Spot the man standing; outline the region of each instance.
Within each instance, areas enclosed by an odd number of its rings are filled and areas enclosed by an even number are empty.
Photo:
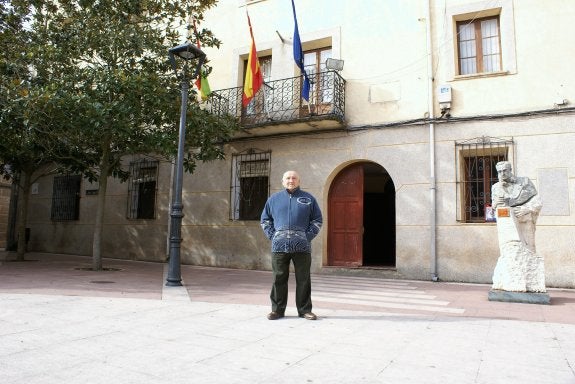
[[[266,203],[261,216],[261,226],[266,236],[271,240],[273,283],[270,295],[272,310],[266,317],[270,320],[274,320],[284,317],[288,296],[288,283],[290,263],[293,260],[296,280],[296,304],[299,316],[309,320],[316,320],[317,316],[312,311],[310,270],[311,264],[311,241],[319,233],[322,223],[322,214],[315,198],[310,193],[300,190],[300,177],[296,171],[286,171],[282,178],[282,184],[285,189],[270,196]]]

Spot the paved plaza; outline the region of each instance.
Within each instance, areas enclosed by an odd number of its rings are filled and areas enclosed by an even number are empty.
[[[318,321],[309,321],[298,317],[294,305],[292,280],[289,306],[284,319],[268,321],[271,272],[182,266],[183,287],[165,287],[166,264],[104,259],[105,271],[90,271],[90,257],[32,253],[26,254],[26,261],[16,262],[12,253],[0,253],[0,384],[101,383],[424,383],[502,383],[575,384],[575,289],[549,289],[551,305],[491,302],[487,300],[490,285],[395,280],[363,275],[316,274],[312,276],[312,297]]]

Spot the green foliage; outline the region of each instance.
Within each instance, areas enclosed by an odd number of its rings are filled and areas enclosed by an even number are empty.
[[[30,40],[30,36],[24,28],[29,13],[28,9],[21,4],[11,4],[7,1],[1,0],[0,5],[0,129],[1,138],[0,143],[0,173],[7,177],[11,177],[12,173],[29,162],[28,153],[32,152],[37,146],[34,133],[29,130],[23,129],[27,123],[29,116],[27,112],[27,103],[31,96],[26,85],[29,80],[26,57],[26,53],[22,49]]]
[[[154,0],[60,0],[2,1],[0,8],[5,21],[0,24],[2,58],[0,62],[2,109],[0,131],[6,140],[2,148],[2,161],[12,163],[24,153],[42,157],[41,161],[52,158],[69,170],[83,173],[91,179],[97,179],[103,167],[109,168],[107,174],[122,177],[121,156],[138,153],[154,153],[160,156],[173,156],[177,147],[178,122],[180,114],[179,84],[167,59],[167,49],[183,42],[189,16],[201,22],[205,10],[215,5],[216,0],[176,1]],[[192,170],[196,160],[210,160],[222,157],[218,143],[227,138],[237,126],[234,120],[216,118],[197,108],[196,97],[190,97],[187,143],[191,149],[188,155],[187,170]],[[204,46],[219,46],[220,42],[205,28],[198,32]],[[7,157],[6,146],[18,147],[18,154]],[[38,146],[39,153],[30,152],[30,145]]]
[[[94,237],[93,252],[95,269],[101,269],[100,248],[107,178],[113,176],[125,181],[127,173],[121,162],[124,156],[132,154],[153,154],[163,157],[173,157],[177,151],[180,110],[180,85],[168,60],[168,49],[184,42],[192,29],[187,20],[194,18],[199,26],[203,18],[203,12],[216,5],[216,0],[173,1],[169,0],[0,0],[0,138],[0,173],[10,178],[14,173],[21,173],[29,186],[30,176],[47,164],[57,164],[60,172],[82,173],[87,179],[100,181],[100,190]],[[192,172],[197,162],[223,158],[221,144],[239,127],[234,118],[218,118],[199,108],[196,97],[190,96],[188,108],[186,143],[188,148],[185,169]],[[198,36],[190,36],[193,42],[199,37],[203,47],[218,47],[220,42],[209,30],[199,29]]]

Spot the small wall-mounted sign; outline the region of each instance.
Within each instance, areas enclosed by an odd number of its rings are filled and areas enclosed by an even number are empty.
[[[505,207],[501,208],[497,208],[497,217],[510,217],[510,211],[509,207]]]
[[[87,197],[89,195],[98,195],[98,193],[99,189],[87,189],[86,192]]]

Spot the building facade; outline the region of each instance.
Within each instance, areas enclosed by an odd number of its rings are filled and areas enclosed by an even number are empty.
[[[213,70],[209,78],[212,94],[203,106],[215,112],[237,115],[244,129],[224,145],[227,159],[203,164],[191,175],[185,175],[182,262],[187,264],[270,270],[270,245],[260,229],[259,215],[267,197],[280,189],[282,172],[293,169],[301,173],[302,187],[316,196],[324,214],[324,227],[313,243],[312,272],[343,268],[357,271],[377,269],[390,276],[417,279],[490,283],[499,252],[496,227],[489,214],[491,185],[497,181],[495,163],[510,160],[517,175],[531,178],[544,201],[536,232],[537,251],[545,258],[547,286],[575,288],[575,156],[575,72],[569,67],[575,35],[572,26],[575,4],[568,0],[491,0],[366,0],[361,2],[294,0],[306,71],[311,81],[309,101],[301,99],[302,78],[293,58],[294,16],[290,0],[221,0],[202,23],[222,41],[221,49],[205,49]],[[102,256],[162,262],[166,258],[172,169],[170,164],[145,156],[125,160],[132,174],[128,182],[109,185]],[[73,176],[54,176],[42,179],[34,187],[28,224],[31,229],[29,250],[90,255],[96,186]],[[250,17],[265,84],[247,108],[241,106],[241,93],[250,42],[246,11]]]
[[[4,179],[0,178],[0,250],[5,250],[8,246],[9,221],[10,200],[12,188],[11,183]]]

